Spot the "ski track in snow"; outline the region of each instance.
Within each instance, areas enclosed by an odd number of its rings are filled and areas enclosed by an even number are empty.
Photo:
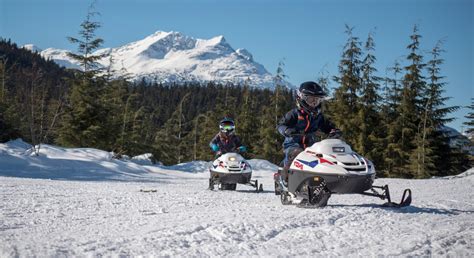
[[[254,177],[264,184],[264,193],[255,193],[251,187],[238,185],[237,191],[207,191],[208,173],[184,173],[176,171],[172,173],[158,168],[152,168],[156,173],[152,173],[147,182],[73,181],[0,177],[0,257],[103,256],[440,256],[473,257],[474,215],[474,196],[472,189],[474,179],[472,175],[461,178],[420,180],[378,179],[377,184],[389,184],[394,200],[398,202],[404,188],[411,188],[413,192],[413,206],[400,209],[381,208],[382,200],[358,195],[334,195],[330,198],[328,207],[321,209],[303,209],[292,206],[283,206],[273,192],[272,170],[254,171]],[[143,193],[139,190],[157,190]],[[168,175],[164,181],[162,173]]]

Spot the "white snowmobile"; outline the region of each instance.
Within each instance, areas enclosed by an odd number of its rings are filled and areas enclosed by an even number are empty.
[[[256,192],[262,192],[263,188],[262,184],[258,185],[258,180],[251,180],[252,173],[252,169],[250,165],[240,154],[234,153],[226,153],[217,158],[212,164],[210,168],[209,189],[213,191],[217,184],[219,190],[236,190],[237,184],[242,184],[249,185],[256,188]]]
[[[352,151],[351,147],[343,141],[339,139],[327,139],[316,143],[299,153],[293,161],[288,171],[288,184],[283,179],[282,168],[274,175],[275,185],[275,194],[280,196],[283,205],[296,204],[300,207],[323,207],[327,205],[328,200],[333,193],[348,194],[359,194],[377,197],[389,201],[383,206],[396,207],[402,207],[411,205],[411,189],[405,189],[400,203],[395,203],[391,201],[388,185],[382,186],[374,186],[373,183],[376,175],[375,168],[372,162]]]

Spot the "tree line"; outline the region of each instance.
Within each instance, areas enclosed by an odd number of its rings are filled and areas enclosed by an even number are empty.
[[[247,158],[262,158],[277,164],[283,159],[282,138],[275,129],[279,119],[295,105],[295,92],[283,86],[285,62],[280,62],[274,78],[275,88],[271,90],[249,87],[249,80],[242,85],[209,82],[205,83],[189,82],[162,84],[144,81],[133,82],[125,78],[115,78],[112,71],[98,69],[97,60],[105,57],[92,55],[104,41],[94,34],[100,24],[93,21],[93,13],[89,13],[86,20],[81,24],[80,37],[68,39],[78,45],[78,53],[70,56],[81,62],[83,71],[65,69],[5,39],[0,40],[0,141],[20,137],[33,144],[38,155],[41,142],[69,147],[92,147],[114,152],[119,157],[151,153],[156,160],[168,165],[193,160],[210,160],[214,157],[207,144],[218,131],[218,121],[225,116],[232,116],[236,122],[237,133],[248,147]],[[415,178],[456,174],[470,167],[468,153],[460,147],[450,145],[450,138],[442,130],[443,126],[452,120],[449,114],[460,107],[445,107],[447,98],[443,94],[446,82],[442,72],[442,42],[438,42],[430,51],[426,61],[420,49],[421,36],[416,26],[409,38],[406,59],[389,68],[391,76],[379,77],[376,70],[375,41],[371,33],[363,43],[354,33],[348,25],[346,31],[348,38],[342,52],[338,74],[333,77],[319,76],[316,80],[324,87],[329,88],[331,80],[337,85],[323,108],[325,113],[343,132],[344,138],[356,151],[374,161],[379,176]],[[472,129],[472,114],[468,126]]]

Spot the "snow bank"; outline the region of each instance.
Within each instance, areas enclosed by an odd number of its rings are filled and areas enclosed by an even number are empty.
[[[278,166],[266,160],[258,159],[251,159],[253,160],[249,160],[250,165],[251,165],[253,170],[270,170],[275,172],[278,170]]]
[[[38,157],[32,152],[32,146],[19,139],[0,144],[0,176],[32,178],[71,180],[90,180],[94,181],[107,180],[130,181],[158,180],[151,176],[147,168],[131,162],[126,162],[114,159],[112,153],[91,148],[63,148],[42,143]]]
[[[130,161],[140,165],[154,165],[152,161],[153,156],[151,153],[148,153],[144,154],[132,157],[130,160]]]
[[[212,163],[211,162],[203,161],[194,161],[190,162],[182,163],[176,165],[168,166],[160,166],[161,168],[171,170],[175,170],[184,172],[199,173],[204,172],[208,172],[209,168]]]
[[[466,171],[457,175],[444,177],[442,178],[448,179],[461,178],[470,177],[474,176],[474,168],[471,168]]]
[[[33,146],[25,142],[21,139],[15,139],[17,140],[12,140],[8,142],[4,143],[0,143],[0,155],[8,155],[16,153],[24,153]]]

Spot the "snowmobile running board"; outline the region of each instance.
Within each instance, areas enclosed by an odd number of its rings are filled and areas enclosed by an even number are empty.
[[[378,197],[382,199],[383,200],[387,199],[387,203],[383,204],[384,207],[389,207],[398,208],[405,207],[410,205],[412,200],[411,193],[411,189],[405,189],[402,196],[400,203],[396,203],[391,201],[391,198],[388,185],[383,185],[385,186],[372,186],[371,191],[373,192],[364,192],[360,194],[364,195]],[[375,189],[381,189],[382,193],[379,192]]]

